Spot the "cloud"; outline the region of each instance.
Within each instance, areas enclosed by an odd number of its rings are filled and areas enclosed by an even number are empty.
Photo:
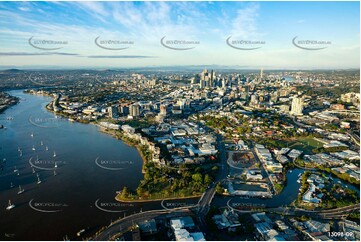
[[[145,58],[157,58],[153,56],[148,56],[132,55],[94,55],[92,56],[86,56],[89,58],[114,58],[127,59],[140,58],[138,59]]]
[[[71,56],[76,56],[79,54],[74,53],[56,52],[40,52],[36,53],[26,52],[0,52],[0,56],[41,56],[54,55]]]
[[[26,7],[19,7],[19,10],[27,12],[31,10],[30,9]]]
[[[106,8],[102,2],[86,2],[80,1],[78,2],[70,2],[70,4],[75,4],[76,7],[81,9],[89,14],[95,18],[105,23],[106,21],[105,17],[109,15],[109,10],[107,9]]]
[[[253,3],[248,6],[244,8],[241,8],[237,10],[237,15],[234,19],[231,24],[232,29],[231,30],[231,35],[237,36],[241,36],[245,38],[254,37],[259,36],[259,35],[257,27],[257,18],[259,15],[258,10],[259,12],[259,5]]]

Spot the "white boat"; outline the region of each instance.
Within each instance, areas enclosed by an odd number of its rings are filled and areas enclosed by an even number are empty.
[[[54,167],[55,168],[57,168],[58,167],[56,161]]]
[[[18,172],[18,170],[15,165],[14,169],[14,173]]]
[[[46,145],[46,149],[48,152],[48,147]]]
[[[81,236],[85,231],[85,229],[80,230],[77,234],[77,236]]]
[[[43,145],[43,141],[42,140],[40,144],[41,144],[42,147]]]
[[[56,157],[56,152],[54,151],[53,157]]]
[[[19,146],[18,149],[19,153],[21,150]]]
[[[22,156],[22,152],[21,150],[19,156],[21,157]]]
[[[33,131],[30,136],[33,137],[34,137]]]
[[[20,174],[18,170],[17,175],[18,177]]]
[[[57,174],[55,170],[54,171],[54,176],[58,175]]]
[[[10,188],[13,188],[14,186],[14,185],[11,181]]]
[[[33,144],[32,150],[35,151],[36,150]]]
[[[38,184],[42,183],[41,182],[40,178],[38,177],[37,185]]]
[[[19,189],[18,194],[20,194],[24,192],[25,190],[21,188],[21,186],[19,184]]]
[[[15,207],[14,203],[13,205],[9,199],[9,201],[8,205],[6,209],[6,210],[10,210],[14,208]]]

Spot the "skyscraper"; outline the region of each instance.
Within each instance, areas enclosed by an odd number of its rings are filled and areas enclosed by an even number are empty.
[[[212,69],[209,73],[207,69],[204,69],[201,74],[200,77],[200,88],[207,87],[213,87],[214,85],[215,75],[216,75],[214,71]]]
[[[303,98],[301,97],[294,96],[292,102],[291,110],[291,114],[296,115],[302,115],[303,109]]]
[[[166,116],[167,114],[167,107],[165,105],[161,104],[160,107],[160,114]]]
[[[130,116],[136,117],[140,116],[140,106],[136,104],[132,104],[131,106],[130,104],[129,111]]]
[[[108,108],[108,114],[110,118],[117,118],[119,116],[118,113],[118,108],[115,106],[111,106],[109,107]]]

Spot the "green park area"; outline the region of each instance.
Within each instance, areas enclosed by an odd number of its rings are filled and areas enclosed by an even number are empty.
[[[292,138],[280,139],[266,139],[260,142],[260,143],[264,144],[267,148],[277,148],[275,149],[286,148],[295,149],[303,151],[306,154],[314,154],[313,150],[319,148],[323,146],[323,143],[320,142],[316,140],[312,137],[305,136],[303,137]]]

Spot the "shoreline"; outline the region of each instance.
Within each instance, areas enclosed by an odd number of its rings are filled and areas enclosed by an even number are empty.
[[[197,198],[203,196],[201,195],[197,195],[182,197],[167,198],[149,199],[142,199],[130,200],[126,200],[118,198],[118,194],[115,198],[116,201],[124,203],[133,203],[131,202],[140,203],[147,202],[164,201],[171,200],[188,199]]]
[[[118,140],[120,140],[124,143],[130,147],[135,147],[137,150],[142,159],[143,162],[142,167],[142,171],[143,175],[145,173],[145,169],[144,168],[147,162],[148,162],[145,157],[138,144],[134,144],[125,139],[122,138],[122,136],[117,136],[117,134],[113,133],[109,130],[97,124],[91,123],[89,123],[95,125],[99,127],[99,131],[103,133],[107,134]],[[115,130],[114,132],[116,132]]]
[[[16,101],[12,103],[8,104],[4,107],[0,108],[0,114],[3,114],[6,110],[19,104],[20,100],[20,99],[16,97]]]

